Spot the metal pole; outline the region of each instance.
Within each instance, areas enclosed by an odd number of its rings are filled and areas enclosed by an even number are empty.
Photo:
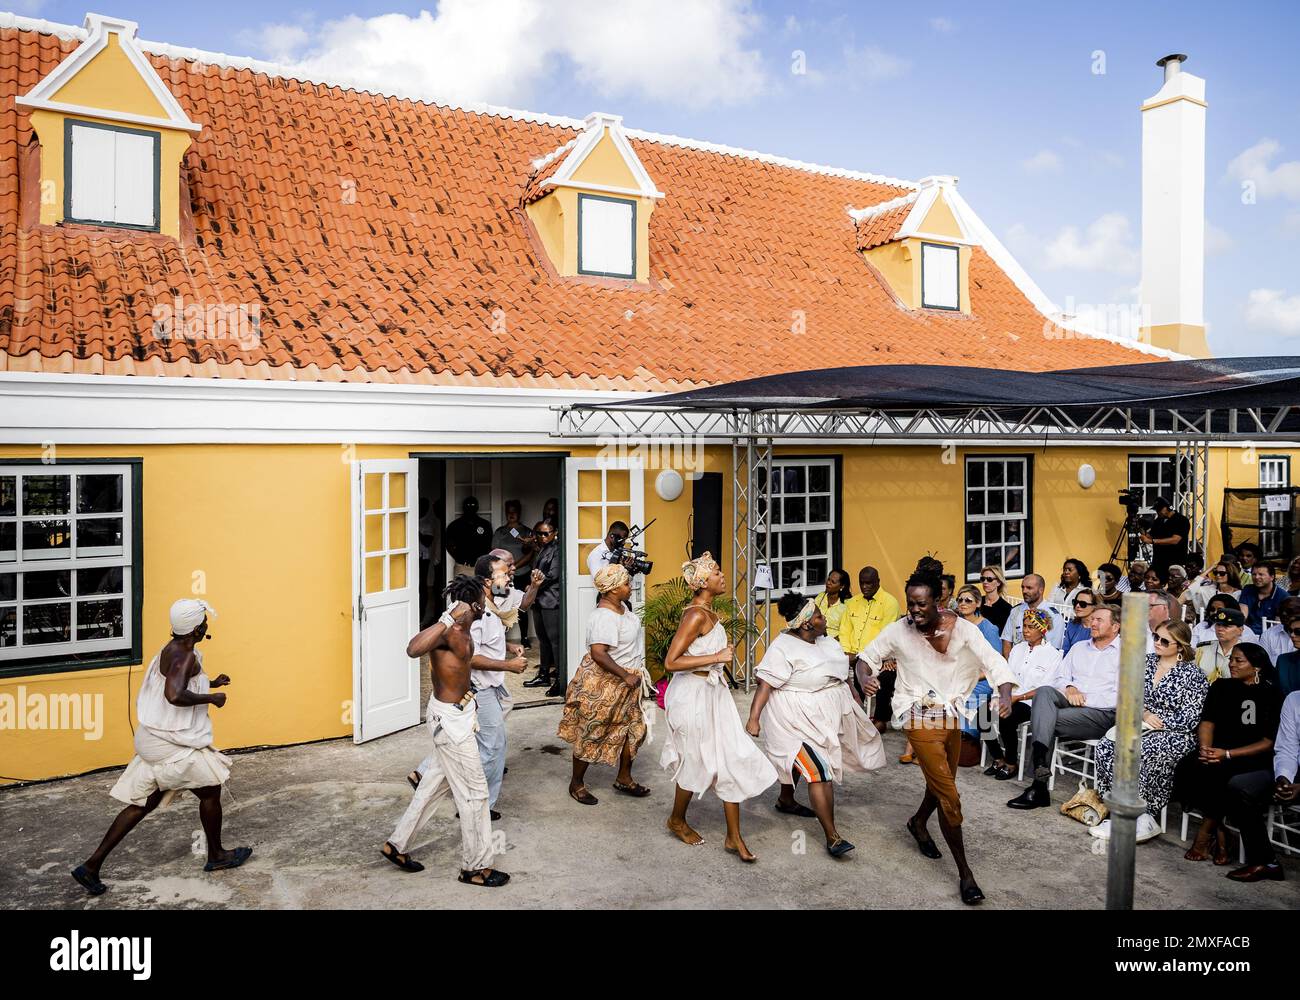
[[[1147,806],[1140,796],[1138,782],[1141,748],[1141,730],[1149,605],[1145,593],[1124,594],[1122,605],[1121,657],[1117,707],[1114,773],[1110,792],[1106,799],[1111,818],[1106,905],[1108,910],[1131,910],[1133,902],[1137,818],[1145,812]]]

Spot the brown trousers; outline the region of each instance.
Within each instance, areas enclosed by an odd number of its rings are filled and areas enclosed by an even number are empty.
[[[939,722],[913,720],[904,727],[926,780],[927,790],[936,798],[948,824],[958,828],[962,822],[961,804],[956,782],[961,749],[961,729],[954,724],[950,728]]]

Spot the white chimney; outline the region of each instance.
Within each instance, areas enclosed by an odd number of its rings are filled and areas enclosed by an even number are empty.
[[[1154,345],[1198,357],[1209,357],[1204,325],[1205,129],[1206,109],[1204,80],[1181,70],[1187,56],[1175,53],[1157,61],[1164,71],[1163,87],[1142,105],[1142,254],[1141,303],[1144,309],[1144,336]]]

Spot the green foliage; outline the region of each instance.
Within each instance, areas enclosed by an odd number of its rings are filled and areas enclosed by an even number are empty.
[[[645,632],[646,658],[653,679],[657,681],[664,675],[663,664],[692,594],[684,579],[679,577],[654,586],[647,595],[645,603],[639,612]],[[730,598],[715,598],[713,609],[720,619],[731,643],[737,645],[746,635],[757,636],[757,629],[748,623],[736,602]]]

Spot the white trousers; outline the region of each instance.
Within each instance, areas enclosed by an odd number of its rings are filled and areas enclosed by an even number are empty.
[[[487,784],[475,736],[477,728],[476,709],[472,701],[463,709],[439,702],[431,696],[427,711],[427,722],[432,734],[434,751],[417,790],[389,840],[399,853],[406,853],[416,834],[432,816],[438,804],[450,794],[459,812],[462,836],[462,870],[473,871],[492,866],[491,829]]]

